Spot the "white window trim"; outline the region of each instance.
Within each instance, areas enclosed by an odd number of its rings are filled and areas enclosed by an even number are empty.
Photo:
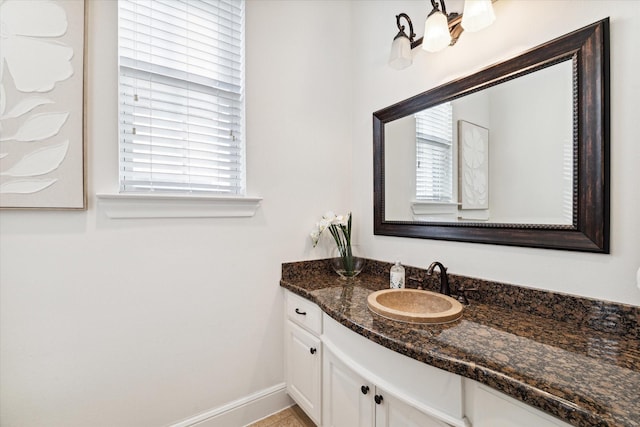
[[[210,193],[206,194],[187,193],[135,192],[112,192],[96,194],[96,207],[111,219],[142,219],[165,218],[230,218],[253,217],[261,203],[262,198],[245,195],[246,187],[246,162],[242,171],[242,185],[240,194],[231,195]],[[241,123],[242,134],[246,136],[245,117],[243,114]],[[245,158],[246,150],[246,141],[242,146],[242,157]],[[245,98],[243,95],[242,102],[244,107]],[[244,66],[242,72],[244,81]]]
[[[262,201],[262,197],[236,196],[206,196],[139,194],[132,193],[123,193],[119,194],[96,194],[98,207],[111,219],[143,219],[166,218],[226,218],[253,217]]]

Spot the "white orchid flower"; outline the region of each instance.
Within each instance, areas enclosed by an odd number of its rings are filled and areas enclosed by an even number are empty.
[[[318,243],[321,235],[324,230],[328,229],[337,247],[338,256],[332,258],[332,262],[337,262],[341,265],[337,271],[342,277],[352,277],[358,274],[361,270],[361,266],[357,269],[356,264],[357,256],[354,256],[351,243],[352,231],[352,215],[350,211],[347,215],[337,215],[332,211],[328,211],[323,216],[321,220],[317,222],[315,227],[310,234],[314,248]]]
[[[330,223],[333,221],[336,216],[336,214],[332,211],[327,211],[323,216],[322,220],[326,220]]]
[[[319,239],[321,231],[317,228],[313,230],[312,230],[310,234],[313,244],[313,247],[317,246]]]
[[[324,231],[327,227],[331,225],[331,221],[324,218],[321,221],[316,224],[316,225],[320,230],[320,232]]]
[[[341,247],[343,241],[347,243],[345,244],[350,246],[351,230],[350,224],[351,212],[346,215],[337,215],[332,211],[328,211],[323,216],[321,220],[315,224],[315,228],[311,231],[310,235],[314,248],[318,243],[321,235],[328,227],[332,235],[339,247]]]
[[[324,218],[320,220],[322,221],[316,222],[314,229],[310,232],[310,236],[312,240],[313,244],[313,247],[317,246],[320,237],[324,230],[331,225],[330,221],[325,220]]]
[[[348,215],[338,215],[333,219],[332,224],[338,225],[347,226],[348,222]]]

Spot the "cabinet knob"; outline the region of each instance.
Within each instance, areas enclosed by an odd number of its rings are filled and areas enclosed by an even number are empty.
[[[364,385],[362,386],[361,387],[361,391],[363,395],[364,393],[364,395],[368,394],[369,390],[370,390],[368,386]]]
[[[381,404],[383,400],[383,397],[380,395],[375,395],[374,399],[376,404]]]
[[[312,355],[316,353],[317,349],[316,351],[316,348],[310,348],[310,352]]]
[[[301,315],[305,315],[308,313],[300,311],[297,307],[295,310],[296,315],[297,314]]]

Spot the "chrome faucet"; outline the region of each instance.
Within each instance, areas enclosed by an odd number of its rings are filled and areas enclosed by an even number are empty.
[[[439,262],[435,261],[428,268],[426,272],[427,275],[432,275],[433,271],[435,267],[439,267],[440,271],[440,293],[441,293],[447,296],[451,296],[451,293],[446,272],[447,268],[443,266],[443,264]]]

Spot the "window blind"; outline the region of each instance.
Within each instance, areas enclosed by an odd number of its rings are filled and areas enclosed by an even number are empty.
[[[237,0],[119,0],[119,116],[120,138],[120,192],[160,192],[244,194],[244,136],[243,47],[244,3]]]
[[[444,103],[415,114],[416,130],[416,200],[440,202],[451,202],[453,198],[453,173],[452,150],[453,130],[452,103]]]

